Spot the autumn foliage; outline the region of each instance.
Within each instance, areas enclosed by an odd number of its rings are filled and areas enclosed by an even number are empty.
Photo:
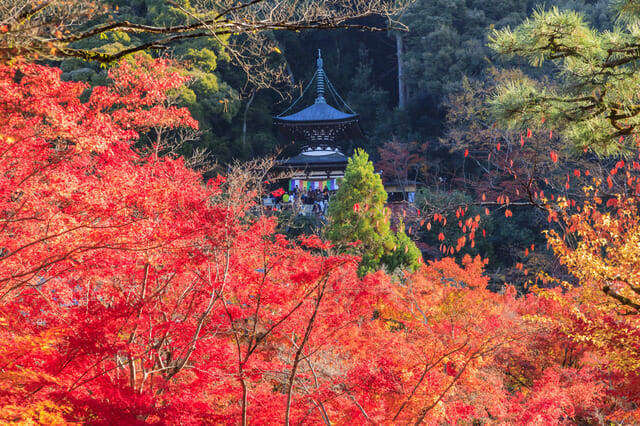
[[[154,150],[135,148],[141,136],[159,128],[198,127],[187,111],[170,105],[167,96],[185,82],[171,61],[138,59],[110,70],[108,85],[95,87],[60,80],[60,70],[30,63],[0,67],[0,411],[0,421],[29,423],[168,424],[291,424],[387,424],[460,422],[553,423],[629,416],[634,410],[637,363],[621,362],[637,352],[635,339],[624,350],[614,344],[620,333],[612,330],[621,322],[637,334],[633,317],[623,317],[633,306],[591,290],[591,281],[580,290],[519,297],[509,286],[502,295],[488,291],[483,259],[466,257],[462,265],[448,258],[422,265],[418,270],[390,277],[381,271],[358,277],[359,257],[333,254],[333,246],[313,236],[292,241],[276,233],[276,220],[255,213],[252,187],[233,176],[206,181],[177,157],[159,157]],[[631,299],[632,276],[603,267],[600,281],[611,280],[610,291]],[[571,306],[577,296],[597,329],[582,328]],[[611,332],[598,341],[578,337],[600,330]],[[636,256],[619,243],[615,256]],[[598,297],[607,301],[607,310],[593,305]],[[595,232],[587,220],[579,231]],[[564,250],[567,265],[578,260]],[[624,224],[607,222],[606,226],[626,229]]]

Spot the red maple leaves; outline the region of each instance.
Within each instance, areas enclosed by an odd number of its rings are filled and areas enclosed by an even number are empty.
[[[140,152],[132,144],[154,127],[197,127],[187,110],[170,105],[167,95],[185,81],[171,62],[140,60],[112,69],[109,85],[89,88],[85,84],[60,81],[60,70],[31,64],[0,66],[0,379],[0,420],[7,421],[134,423],[302,423],[394,423],[499,421],[513,423],[562,421],[613,407],[608,396],[631,388],[616,385],[632,379],[619,379],[604,389],[603,373],[588,362],[586,347],[568,339],[559,325],[535,320],[537,314],[567,316],[552,298],[518,297],[510,287],[501,295],[487,291],[482,259],[465,258],[462,266],[447,258],[421,266],[415,273],[391,277],[380,271],[359,279],[356,257],[329,254],[334,247],[314,236],[292,241],[277,233],[274,219],[247,214],[253,202],[250,191],[238,193],[237,175],[207,181],[178,159]],[[474,234],[481,218],[466,218],[461,210],[458,225]],[[85,90],[92,90],[87,102],[80,101]],[[446,218],[434,214],[433,221],[446,224]]]

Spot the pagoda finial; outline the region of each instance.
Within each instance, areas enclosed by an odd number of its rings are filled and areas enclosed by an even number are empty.
[[[321,55],[321,51],[322,50],[318,49],[317,70],[317,95],[315,103],[327,103],[324,97],[325,89],[325,77],[323,67],[323,60]]]

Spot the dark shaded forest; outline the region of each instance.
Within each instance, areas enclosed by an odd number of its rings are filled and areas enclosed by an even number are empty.
[[[509,78],[507,69],[517,69],[527,75],[540,78],[549,74],[548,66],[532,67],[524,60],[505,58],[488,48],[488,39],[492,30],[520,25],[535,9],[539,2],[526,0],[502,1],[470,0],[417,0],[397,18],[407,29],[403,31],[322,30],[301,32],[275,32],[266,36],[273,45],[261,69],[239,67],[224,38],[186,41],[162,53],[186,63],[186,72],[193,81],[177,95],[176,104],[187,107],[200,124],[199,134],[180,147],[180,153],[188,156],[197,150],[206,149],[207,159],[219,165],[212,173],[223,172],[229,163],[274,155],[284,156],[296,154],[299,147],[278,140],[273,129],[272,116],[280,114],[299,96],[313,75],[317,50],[322,49],[327,76],[348,105],[360,115],[365,138],[341,148],[350,155],[357,146],[366,149],[377,165],[387,143],[400,144],[386,147],[419,156],[412,166],[411,177],[427,185],[416,200],[420,209],[431,216],[436,213],[448,217],[450,223],[456,223],[455,212],[458,207],[489,197],[494,201],[501,196],[515,201],[521,197],[512,173],[504,167],[510,155],[523,159],[519,152],[511,151],[510,140],[516,147],[518,137],[487,131],[493,125],[483,102],[474,102],[474,98],[488,101],[495,93],[495,87]],[[493,209],[483,220],[486,237],[473,248],[465,247],[456,256],[479,254],[491,260],[488,269],[497,288],[504,282],[525,283],[529,278],[522,272],[543,265],[555,267],[551,255],[544,250],[545,212],[525,200],[512,206],[514,217],[505,217],[504,208]],[[123,19],[155,25],[166,25],[188,16],[188,3],[169,4],[158,0],[115,1],[109,1]],[[596,29],[612,28],[615,13],[607,0],[594,1],[558,1],[545,5],[580,11]],[[59,62],[65,79],[99,84],[105,80],[106,68],[76,58]],[[83,47],[98,45],[104,51],[117,50],[139,41],[134,34],[111,32],[100,39],[78,43]],[[438,258],[438,231],[424,229],[419,219],[411,225],[414,239],[423,243],[422,248],[429,258]],[[443,230],[448,243],[453,246],[462,234],[450,226]],[[381,18],[367,18],[358,23],[384,29],[386,22]],[[561,186],[565,171],[557,167],[553,172],[556,181],[546,187]],[[499,139],[509,152],[499,161],[500,147]],[[540,248],[534,256],[524,255],[532,246]],[[478,203],[472,210],[480,214],[487,207]],[[303,102],[312,102],[312,95],[307,94]],[[251,53],[242,60],[252,62]]]

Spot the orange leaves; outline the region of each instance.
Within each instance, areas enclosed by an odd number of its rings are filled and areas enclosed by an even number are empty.
[[[430,260],[416,272],[389,277],[382,270],[360,279],[355,271],[359,260],[348,255],[326,256],[326,251],[339,249],[313,235],[292,241],[279,234],[276,221],[248,214],[249,204],[226,204],[246,194],[227,194],[223,178],[202,186],[202,176],[186,168],[181,160],[145,157],[128,146],[137,136],[123,127],[188,122],[186,115],[160,108],[156,115],[138,115],[135,90],[125,94],[98,89],[92,104],[77,102],[82,86],[63,83],[41,68],[25,77],[39,89],[37,102],[9,75],[2,80],[10,89],[1,93],[25,114],[0,121],[0,132],[17,140],[0,159],[0,215],[5,221],[22,208],[25,218],[0,235],[0,247],[15,254],[0,257],[0,276],[5,282],[18,275],[35,278],[18,295],[3,300],[2,311],[13,314],[8,325],[0,317],[0,353],[17,350],[4,337],[8,331],[51,346],[3,364],[3,374],[34,371],[34,394],[20,397],[20,403],[40,403],[33,398],[50,395],[69,402],[68,421],[128,424],[169,412],[180,423],[239,423],[243,386],[248,391],[247,416],[255,425],[272,423],[285,409],[287,383],[292,383],[292,423],[324,423],[328,415],[335,424],[366,423],[363,412],[378,424],[413,424],[424,413],[424,423],[487,422],[514,424],[512,409],[527,413],[530,407],[522,403],[533,391],[516,383],[543,383],[539,370],[563,359],[553,344],[574,350],[548,322],[541,332],[527,316],[539,315],[553,303],[530,294],[517,298],[508,286],[502,294],[488,291],[483,259],[464,256],[461,267],[452,259]],[[634,371],[616,346],[615,323],[635,332],[636,325],[613,300],[604,303],[603,282],[590,282],[603,276],[618,291],[625,292],[624,279],[634,279],[634,261],[637,251],[637,212],[633,200],[606,201],[611,211],[583,215],[569,225],[582,236],[570,248],[560,237],[552,246],[583,285],[556,296],[565,301],[580,300],[580,310],[602,333],[589,334],[570,314],[555,313],[573,333],[585,346],[598,337],[612,366]],[[443,212],[415,221],[436,233],[440,252],[451,256],[474,244],[483,216],[465,207],[457,207],[448,239],[439,227],[448,225]],[[110,150],[54,152],[50,142],[58,139],[106,144]],[[496,198],[506,217],[512,217],[513,202],[505,192]],[[145,81],[142,74],[132,74],[132,85],[160,89],[164,85]],[[526,275],[536,259],[521,260],[522,251],[516,250],[517,268]],[[365,202],[345,206],[347,214],[373,211]],[[0,407],[26,387],[4,392],[0,384]],[[597,239],[605,239],[612,263],[604,259]],[[549,214],[549,221],[567,218],[560,207]],[[12,198],[18,183],[27,189],[18,200]],[[96,105],[102,106],[102,121],[92,121]],[[74,127],[63,129],[54,119],[69,119]],[[34,116],[52,118],[34,123],[37,134],[28,126]],[[26,246],[36,238],[47,238],[46,245]],[[36,339],[47,328],[56,339]],[[441,395],[437,409],[421,413]],[[548,422],[567,420],[564,411]],[[126,97],[127,108],[120,110],[121,95]],[[535,249],[533,244],[524,249],[525,258]],[[169,380],[164,371],[176,372]]]
[[[440,222],[443,227],[446,226],[447,222],[447,218],[443,216],[443,215],[439,213],[435,213],[433,216],[433,220],[437,222]]]
[[[592,189],[580,213],[570,214],[567,207],[562,205],[558,207],[565,233],[551,232],[548,238],[549,244],[562,263],[567,266],[569,272],[578,282],[568,288],[566,296],[555,299],[560,307],[558,318],[551,318],[567,330],[568,338],[585,345],[602,357],[617,371],[637,374],[640,357],[631,356],[622,349],[624,342],[636,341],[640,331],[637,321],[630,321],[629,314],[635,317],[639,300],[637,293],[627,286],[638,272],[632,266],[637,255],[637,245],[631,241],[638,241],[638,224],[639,217],[636,197],[622,194],[608,198],[603,209],[601,195]],[[624,167],[619,163],[618,169]]]
[[[466,243],[467,240],[465,235],[462,236],[457,239],[456,251],[458,252],[463,248]]]

